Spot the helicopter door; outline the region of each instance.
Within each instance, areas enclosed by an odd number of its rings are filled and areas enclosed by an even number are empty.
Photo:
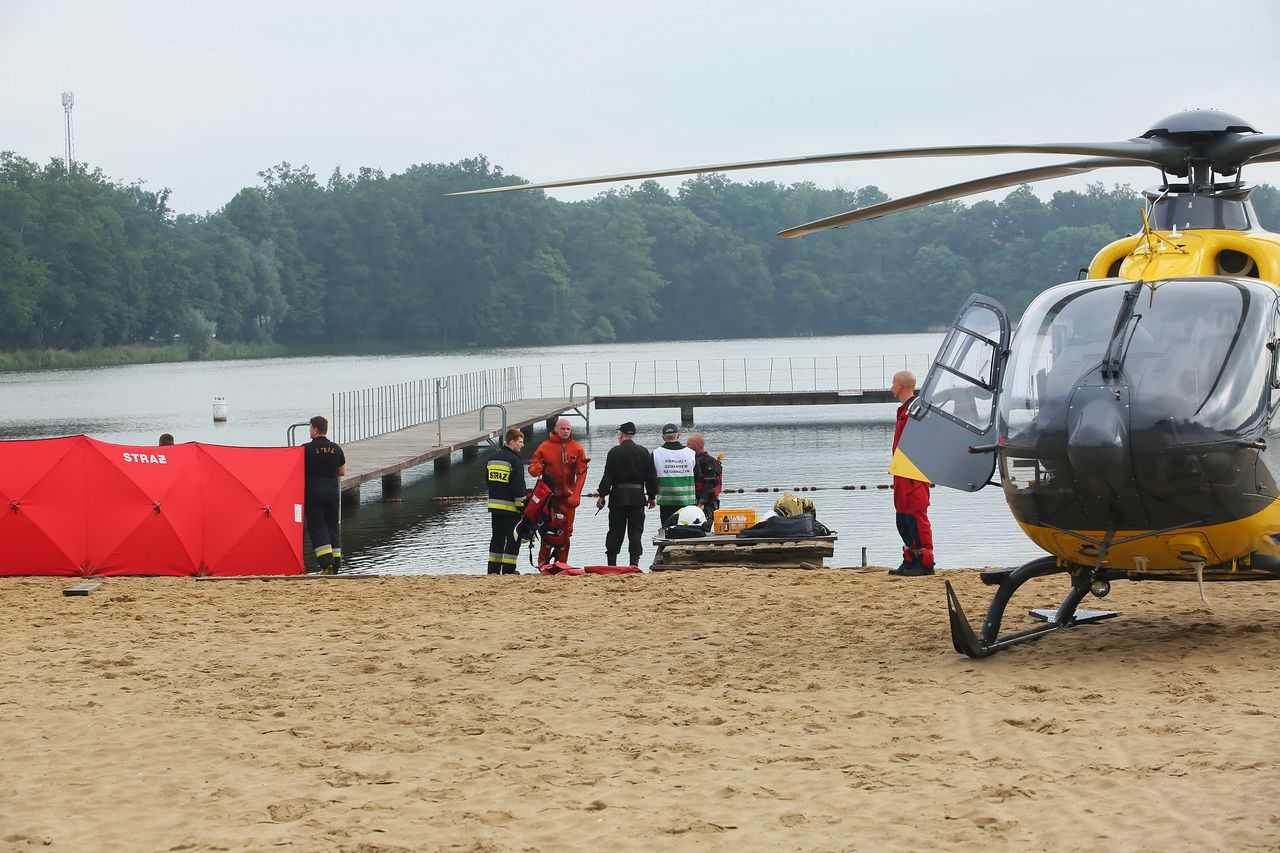
[[[1009,349],[1010,329],[1007,313],[997,301],[975,293],[960,311],[908,413],[909,418],[889,468],[892,474],[972,492],[987,486],[995,469],[997,436],[996,415],[1001,379]]]

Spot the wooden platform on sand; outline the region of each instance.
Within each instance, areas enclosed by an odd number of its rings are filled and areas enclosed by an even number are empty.
[[[802,537],[738,537],[734,535],[713,535],[697,538],[667,538],[659,536],[653,539],[656,551],[651,571],[691,569],[726,566],[812,568],[822,567],[824,558],[833,556],[837,534],[826,536]]]

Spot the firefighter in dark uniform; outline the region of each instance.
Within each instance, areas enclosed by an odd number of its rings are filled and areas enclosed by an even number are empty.
[[[520,540],[515,534],[516,527],[521,518],[526,493],[525,466],[519,454],[524,445],[524,434],[519,428],[511,427],[504,434],[505,443],[487,461],[488,507],[491,517],[491,533],[487,569],[487,574],[518,574],[516,566]]]
[[[322,415],[310,418],[310,441],[303,446],[304,452],[305,490],[304,494],[306,525],[322,575],[337,574],[341,567],[342,557],[340,538],[340,479],[346,472],[345,456],[341,447],[327,438],[328,422]]]
[[[605,547],[607,564],[615,566],[625,533],[628,542],[630,565],[637,565],[643,552],[643,532],[646,507],[653,508],[657,492],[657,477],[652,455],[647,449],[634,441],[636,430],[634,422],[625,422],[618,429],[618,445],[608,452],[602,477],[598,489],[597,508],[602,510],[608,498],[609,508],[609,524]]]

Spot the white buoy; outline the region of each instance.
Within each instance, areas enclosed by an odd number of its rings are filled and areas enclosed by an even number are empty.
[[[216,422],[224,422],[228,420],[228,410],[225,396],[215,396],[212,403],[213,419]]]

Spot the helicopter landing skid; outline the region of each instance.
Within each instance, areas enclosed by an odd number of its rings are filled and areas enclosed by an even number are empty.
[[[1043,624],[1003,636],[998,635],[1004,612],[1015,591],[1023,584],[1035,578],[1065,572],[1065,568],[1059,567],[1054,557],[1045,557],[1027,563],[1015,569],[982,573],[984,582],[998,587],[989,606],[980,636],[974,632],[949,581],[945,582],[952,641],[956,651],[971,658],[987,657],[1006,647],[1036,639],[1051,632],[1081,624],[1096,622],[1119,615],[1116,611],[1078,611],[1078,605],[1090,589],[1092,573],[1080,572],[1072,577],[1072,588],[1056,610],[1032,611],[1032,615],[1043,620]]]

